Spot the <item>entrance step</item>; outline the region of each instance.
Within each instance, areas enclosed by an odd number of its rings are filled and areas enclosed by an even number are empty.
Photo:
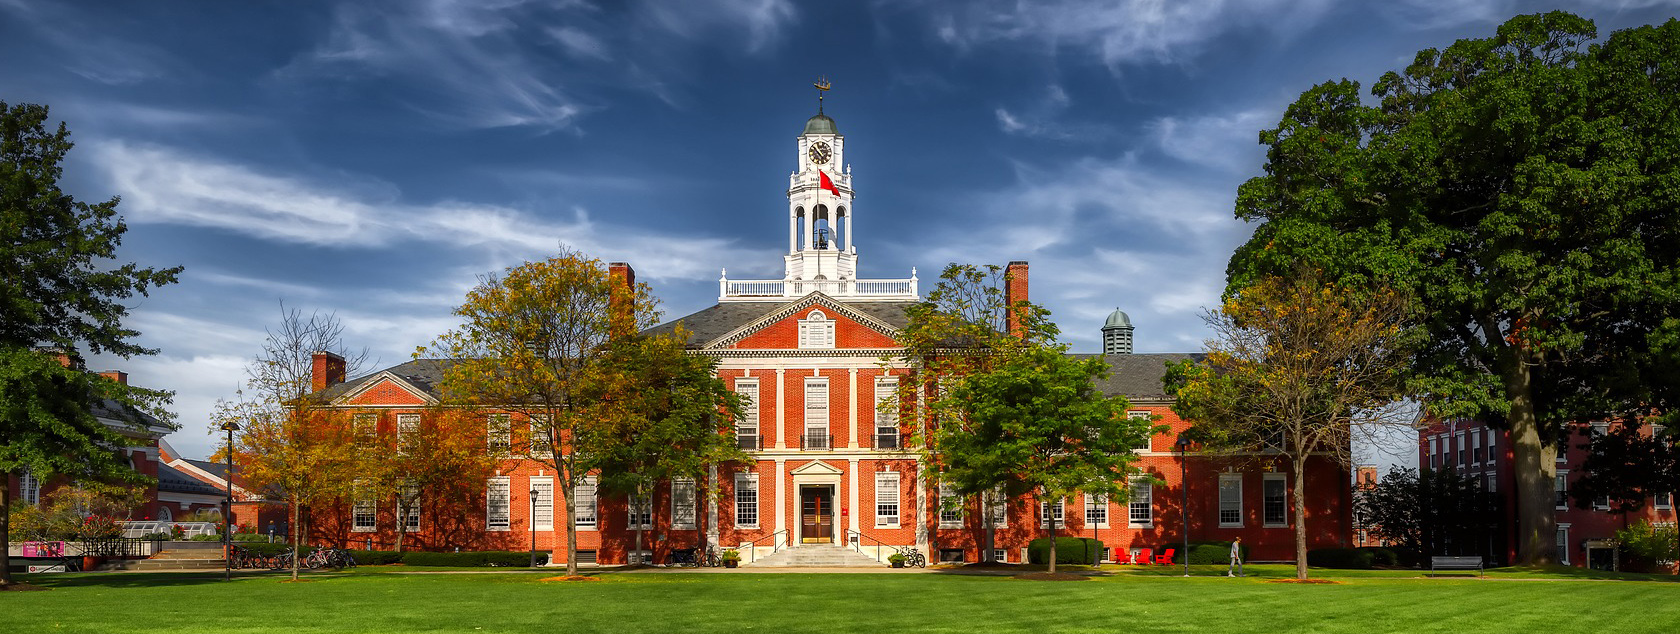
[[[831,545],[803,545],[787,548],[753,562],[742,564],[742,567],[799,567],[820,568],[843,567],[867,567],[878,568],[887,566],[870,555],[862,554],[849,548]]]
[[[200,549],[166,549],[145,560],[127,561],[121,569],[134,570],[172,570],[195,569],[222,569],[225,565],[225,560],[220,557],[221,552],[219,548],[214,550]]]

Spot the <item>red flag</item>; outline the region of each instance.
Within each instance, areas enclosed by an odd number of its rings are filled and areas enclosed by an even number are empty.
[[[826,173],[819,170],[820,181],[819,184],[819,188],[831,191],[835,195],[839,197],[840,193]]]

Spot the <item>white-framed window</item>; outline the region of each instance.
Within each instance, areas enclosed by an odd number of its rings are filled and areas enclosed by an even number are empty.
[[[1007,563],[1007,549],[993,549],[993,561],[1003,563]]]
[[[757,528],[759,523],[759,504],[758,475],[754,473],[741,473],[735,475],[735,525],[740,528]]]
[[[357,438],[361,439],[370,438],[377,434],[377,426],[378,414],[374,413],[356,413],[351,416],[352,426],[352,432]]]
[[[898,396],[899,383],[897,377],[877,377],[875,385],[875,429],[874,448],[895,449],[900,447],[899,413]]]
[[[1668,510],[1672,508],[1672,493],[1664,492],[1654,496],[1654,502],[1653,506],[1657,509],[1662,510]]]
[[[875,523],[877,527],[897,527],[899,523],[899,510],[900,493],[899,474],[893,471],[877,472],[876,477]]]
[[[378,500],[374,498],[365,482],[357,481],[352,488],[352,532],[369,532],[377,529],[377,512]]]
[[[1594,497],[1593,504],[1594,508],[1598,510],[1608,510],[1610,507],[1610,498],[1608,494],[1600,494]]]
[[[1108,523],[1108,499],[1105,494],[1098,493],[1086,495],[1085,520],[1086,525],[1098,528],[1106,528]]]
[[[1263,474],[1263,527],[1279,527],[1288,526],[1287,476],[1283,473],[1270,472]]]
[[[964,523],[964,516],[963,499],[955,494],[951,486],[945,483],[939,483],[939,516],[940,528],[962,528]]]
[[[1464,431],[1458,431],[1454,437],[1454,443],[1456,450],[1456,460],[1455,464],[1460,465],[1464,465],[1468,464],[1467,455],[1467,446]]]
[[[1560,564],[1566,565],[1570,565],[1569,530],[1572,524],[1564,523],[1557,524],[1556,539],[1557,559]]]
[[[808,449],[829,449],[829,384],[826,378],[812,377],[806,379],[804,385],[804,441],[801,446]]]
[[[1219,526],[1223,528],[1239,527],[1243,526],[1242,479],[1241,474],[1233,473],[1221,473],[1218,479],[1218,498]]]
[[[993,528],[1008,528],[1008,505],[1009,501],[1003,486],[998,486],[987,495],[988,513],[991,519]]]
[[[670,481],[671,493],[670,497],[672,506],[671,513],[673,530],[695,530],[697,526],[697,494],[695,481],[691,478],[675,478]]]
[[[1131,477],[1130,482],[1130,495],[1128,505],[1128,523],[1130,527],[1150,527],[1153,521],[1152,500],[1153,481],[1147,477]]]
[[[574,510],[576,527],[594,530],[598,521],[597,476],[585,476],[576,489],[576,501]]]
[[[1127,418],[1134,420],[1150,420],[1151,414],[1149,411],[1136,410],[1127,412]],[[1152,448],[1151,443],[1153,439],[1153,434],[1142,440],[1140,444],[1134,447],[1134,451],[1141,452],[1147,452]]]
[[[504,475],[487,479],[487,514],[486,529],[492,531],[507,531],[511,529],[510,495],[509,478]]]
[[[400,488],[399,493],[400,499],[408,501],[405,508],[395,508],[400,519],[399,522],[405,532],[414,532],[420,530],[420,490],[418,486],[410,483],[405,483]]]
[[[737,438],[741,446],[752,449],[758,449],[761,445],[759,441],[759,383],[757,379],[743,379],[735,380],[734,390],[741,399],[741,415],[735,422]]]
[[[529,429],[527,439],[527,445],[528,453],[531,457],[540,459],[548,457],[550,452],[548,437],[549,426],[547,423],[549,419],[547,414],[532,414],[529,419]]]
[[[639,527],[644,530],[652,530],[652,501],[650,496],[631,496],[627,502],[627,530],[634,530]]]
[[[1489,428],[1485,429],[1486,443],[1486,463],[1492,465],[1496,460],[1498,456],[1496,449],[1496,442],[1498,435],[1496,430]]]
[[[25,469],[20,476],[20,497],[26,504],[35,505],[39,504],[40,498],[41,485],[40,481],[34,474]]]
[[[1480,433],[1472,433],[1470,436],[1472,447],[1473,464],[1479,465],[1484,462],[1484,450],[1482,446],[1482,438],[1484,436]]]
[[[420,429],[420,415],[415,413],[398,413],[396,417],[396,444],[400,451],[406,451],[407,444],[414,442],[418,437],[418,433]]]
[[[1439,468],[1441,460],[1441,445],[1439,436],[1431,436],[1429,439],[1429,449],[1430,467],[1433,469]]]
[[[1040,501],[1040,520],[1041,528],[1051,528],[1053,519],[1056,527],[1061,528],[1065,528],[1065,499],[1058,499],[1053,503],[1046,501]]]
[[[1495,473],[1488,473],[1486,476],[1486,489],[1488,493],[1497,493],[1497,478]]]
[[[487,450],[490,455],[501,456],[508,455],[511,445],[511,415],[504,413],[496,413],[487,415]]]
[[[1568,470],[1560,470],[1556,471],[1554,488],[1555,496],[1555,510],[1567,510],[1568,506]]]
[[[537,492],[533,502],[533,529],[538,530],[552,530],[554,526],[554,483],[554,478],[549,476],[530,477],[530,490]]]
[[[802,349],[830,349],[835,347],[835,326],[833,321],[826,318],[825,314],[819,310],[814,310],[804,319],[799,321],[799,332],[798,347]]]

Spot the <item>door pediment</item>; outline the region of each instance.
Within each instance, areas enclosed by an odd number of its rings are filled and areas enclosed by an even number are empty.
[[[842,470],[819,460],[810,462],[791,471],[791,475],[812,475],[837,476],[841,474]]]

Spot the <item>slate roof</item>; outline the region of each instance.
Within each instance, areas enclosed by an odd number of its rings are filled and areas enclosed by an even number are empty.
[[[225,494],[225,491],[180,471],[164,463],[158,463],[158,490],[179,493],[204,494],[214,495]],[[198,465],[200,461],[191,461]]]
[[[1200,360],[1206,355],[1202,353],[1164,353],[1116,354],[1106,355],[1082,353],[1068,355],[1077,358],[1101,357],[1110,365],[1110,376],[1098,381],[1097,386],[1105,395],[1112,396],[1120,395],[1135,400],[1169,400],[1161,381],[1168,363],[1189,359]]]
[[[698,349],[705,343],[716,339],[765,316],[806,299],[801,298],[785,302],[734,302],[720,303],[694,313],[648,329],[649,334],[670,333],[679,322],[691,333],[685,344],[688,349]],[[907,309],[916,302],[901,301],[893,302],[851,302],[828,298],[833,301],[881,321],[899,330],[909,324]]]
[[[401,378],[426,393],[435,397],[441,395],[436,386],[442,381],[444,372],[454,361],[444,359],[418,359],[367,374],[327,388],[314,395],[323,402],[329,401],[358,388],[383,373],[387,372]]]

